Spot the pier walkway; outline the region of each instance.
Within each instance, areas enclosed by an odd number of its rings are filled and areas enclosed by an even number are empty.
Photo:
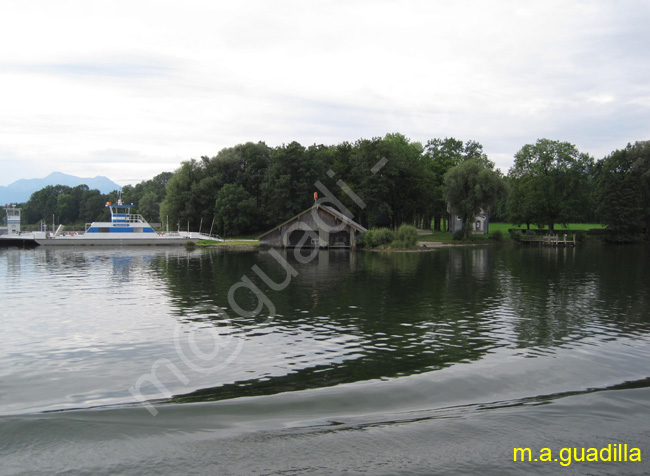
[[[563,234],[563,238],[556,234],[554,235],[546,235],[541,237],[537,237],[523,236],[521,242],[528,244],[537,244],[541,246],[576,246],[576,236],[577,235],[573,234],[570,240],[567,234]]]

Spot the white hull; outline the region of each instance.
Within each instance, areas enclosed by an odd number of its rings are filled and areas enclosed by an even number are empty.
[[[43,246],[138,246],[178,246],[183,245],[190,241],[195,242],[199,240],[192,240],[188,238],[170,237],[148,238],[139,238],[129,239],[122,237],[115,238],[109,237],[104,238],[100,237],[70,237],[63,236],[46,239],[35,239],[37,244]]]
[[[25,233],[20,235],[20,239],[24,242],[32,242],[38,245],[45,246],[181,246],[187,244],[187,242],[197,242],[201,240],[213,240],[217,241],[218,239],[203,234],[197,233],[149,234],[128,235],[113,233],[101,233],[54,236],[39,232],[33,233]]]

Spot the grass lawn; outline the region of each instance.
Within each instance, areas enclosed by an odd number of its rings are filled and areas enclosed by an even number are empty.
[[[206,240],[202,240],[198,242],[198,246],[259,246],[259,240],[241,239],[232,239],[234,240],[218,241]]]

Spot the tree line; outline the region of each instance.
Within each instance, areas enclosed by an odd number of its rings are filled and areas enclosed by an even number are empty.
[[[530,226],[546,224],[552,231],[556,225],[571,222],[601,222],[620,235],[650,233],[650,147],[647,141],[631,144],[597,161],[568,142],[540,139],[534,144],[526,144],[516,153],[514,163],[506,176],[496,169],[477,141],[451,138],[429,140],[426,144],[412,141],[397,132],[385,136],[331,145],[313,145],[306,147],[296,141],[271,148],[263,142],[250,142],[223,149],[215,156],[184,161],[176,171],[162,173],[150,180],[122,188],[123,201],[135,204],[139,213],[149,220],[169,224],[169,229],[211,230],[223,236],[254,234],[272,228],[314,204],[314,192],[338,208],[348,210],[359,223],[368,228],[381,227],[395,228],[404,223],[437,231],[446,229],[450,212],[460,215],[467,224],[480,209],[488,211],[492,220]],[[116,192],[104,195],[87,187],[49,186],[33,194],[24,206],[23,218],[28,224],[55,217],[58,223],[69,224],[109,218],[104,203],[116,200]]]
[[[110,221],[110,214],[105,205],[109,202],[116,202],[118,198],[118,190],[104,195],[99,190],[91,189],[86,185],[79,185],[75,187],[60,185],[48,185],[32,194],[27,202],[18,205],[21,209],[21,220],[23,224],[36,225],[42,221],[48,225],[55,223],[82,229],[85,223],[96,221]],[[164,200],[166,192],[166,183],[174,173],[164,172],[150,180],[142,182],[134,186],[128,185],[122,188],[121,194],[124,202],[137,204],[137,211],[151,221],[159,220],[160,203]]]
[[[650,141],[642,141],[613,152],[599,161],[580,151],[571,143],[540,139],[534,144],[528,144],[515,154],[515,161],[507,176],[509,190],[506,209],[509,221],[515,224],[547,225],[551,231],[556,224],[565,224],[569,222],[598,222],[606,225],[612,237],[623,240],[644,234],[646,239],[650,239]]]
[[[314,145],[307,147],[295,142],[272,148],[261,142],[243,144],[221,150],[217,155],[184,162],[169,180],[165,198],[161,204],[160,215],[184,227],[189,223],[190,228],[215,221],[215,230],[225,236],[254,233],[272,228],[313,205],[315,191],[324,200],[349,213],[364,227],[386,227],[395,228],[404,223],[439,230],[444,227],[447,216],[447,203],[443,195],[443,176],[450,168],[463,161],[473,159],[492,169],[495,165],[488,160],[481,145],[475,141],[464,142],[452,138],[431,140],[425,145],[411,141],[401,134],[388,134],[384,137],[347,142],[332,146]]]

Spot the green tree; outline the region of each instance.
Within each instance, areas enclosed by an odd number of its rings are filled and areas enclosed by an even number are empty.
[[[645,225],[646,239],[650,241],[650,141],[641,141],[636,143],[631,149],[631,153],[635,161],[635,172],[639,177],[641,185],[642,199],[642,204],[644,212],[644,221]]]
[[[509,189],[507,200],[507,214],[511,222],[517,225],[525,224],[528,230],[530,225],[536,223],[537,213],[534,200],[530,199],[527,195],[532,188],[531,184],[533,177],[528,175],[519,178],[512,178],[508,177]]]
[[[79,210],[78,205],[71,193],[62,193],[57,198],[57,203],[55,211],[59,223],[67,224],[74,223],[77,219]]]
[[[138,201],[137,210],[146,220],[151,221],[158,220],[160,212],[160,201],[158,195],[155,191],[148,190],[140,197]]]
[[[380,145],[382,139],[377,137],[370,139],[361,139],[352,144],[345,143],[337,147],[337,157],[334,169],[337,178],[346,183],[363,202],[364,206],[360,207],[350,195],[343,192],[336,184],[332,184],[332,190],[360,224],[368,228],[377,226],[385,227],[390,225],[393,211],[389,200],[390,186],[393,179],[395,164],[391,162],[390,157],[385,157]],[[373,167],[383,159],[387,159],[384,166],[372,173]]]
[[[44,220],[49,224],[54,216],[56,220],[57,211],[58,197],[63,194],[71,191],[70,187],[59,185],[54,186],[50,185],[33,193],[25,204],[21,217],[25,223],[32,224],[39,222],[40,220]]]
[[[423,174],[427,176],[426,185],[426,201],[429,205],[429,213],[433,218],[433,231],[440,231],[442,227],[442,222],[448,220],[447,204],[443,192],[445,174],[452,168],[466,160],[477,160],[487,169],[493,169],[494,165],[483,151],[482,144],[472,140],[465,143],[452,137],[443,139],[436,138],[428,141],[424,149],[423,159],[424,165]]]
[[[379,173],[384,172],[386,177],[391,183],[388,188],[388,193],[385,199],[391,209],[391,225],[394,229],[404,223],[413,224],[417,222],[417,217],[422,213],[422,191],[427,188],[424,184],[421,159],[423,151],[421,143],[411,141],[400,133],[389,133],[379,143],[379,149],[381,157],[387,159],[386,164]]]
[[[628,144],[626,148],[621,150],[616,150],[596,164],[596,194],[597,210],[601,220],[614,234],[628,237],[632,235],[637,235],[649,227],[650,207],[648,203],[650,196],[650,148],[647,143],[638,143],[634,145]]]
[[[193,159],[189,161],[183,162],[166,184],[166,196],[160,206],[160,217],[163,224],[169,222],[171,229],[178,228],[185,229],[188,224],[191,229],[197,230],[201,219],[199,214],[202,209],[199,203],[203,197],[198,195],[197,185],[204,176],[204,169],[203,164]],[[209,209],[213,210],[213,203],[210,203]]]
[[[146,216],[151,215],[159,208],[161,222],[166,223],[168,219],[171,224],[196,230],[212,221],[215,201],[226,185],[240,185],[255,200],[256,210],[254,223],[260,227],[258,211],[263,208],[261,188],[270,162],[271,149],[262,142],[256,143],[250,142],[223,149],[214,157],[202,156],[199,161],[193,159],[184,163],[169,177],[161,175],[155,177],[142,188],[138,184],[132,192],[140,194],[138,201],[139,212]],[[160,192],[162,183],[165,188],[164,200]]]
[[[266,226],[273,226],[290,218],[313,204],[313,194],[316,190],[315,184],[321,177],[325,177],[326,166],[315,159],[319,154],[311,153],[296,141],[276,148],[272,151],[270,164],[261,186],[263,198],[263,208],[268,221]]]
[[[572,220],[580,220],[589,208],[591,189],[590,175],[593,168],[593,160],[586,154],[579,152],[574,145],[567,142],[554,141],[547,139],[540,139],[534,144],[528,144],[515,154],[515,162],[508,175],[512,189],[509,212],[512,220],[517,224],[534,222],[540,225],[547,225],[551,233],[557,223],[567,223]]]
[[[353,144],[343,143],[334,148],[333,170],[335,174],[330,190],[343,204],[359,223],[368,227],[395,227],[404,222],[411,223],[422,221],[421,216],[425,210],[426,201],[421,191],[427,189],[421,185],[425,177],[422,171],[422,145],[417,142],[412,142],[400,133],[391,133],[382,138],[362,139]],[[354,194],[346,190],[339,180],[345,183]]]
[[[238,175],[236,179],[236,183],[241,184],[246,191],[255,199],[256,206],[259,210],[262,206],[262,185],[267,171],[271,161],[271,150],[265,143],[261,142],[255,143],[250,142],[233,147],[238,161]]]
[[[89,190],[84,193],[83,198],[79,207],[79,220],[85,223],[89,223],[93,221],[105,221],[109,219],[109,213],[106,208],[105,205],[108,200],[97,190]]]
[[[241,184],[227,184],[222,187],[217,196],[215,204],[215,223],[219,234],[228,237],[244,234],[257,230],[258,226],[257,219],[258,214],[255,198],[250,196]]]
[[[127,185],[122,188],[122,198],[125,203],[133,203],[137,208],[133,211],[143,215],[148,220],[157,222],[160,218],[160,204],[165,199],[166,191],[166,184],[173,175],[173,172],[163,172],[149,180],[143,181],[133,186]]]
[[[80,209],[89,191],[89,186],[82,184],[72,188],[66,187],[62,193],[57,198],[56,215],[58,218],[59,222],[65,225],[76,223],[80,220]]]
[[[474,217],[483,210],[488,211],[495,205],[499,197],[505,190],[505,186],[501,177],[495,172],[485,167],[482,162],[471,159],[462,162],[448,171],[445,175],[443,192],[445,199],[455,214],[459,215],[463,222],[463,237],[468,238],[471,232]]]
[[[225,200],[222,190],[227,185],[239,185],[255,200],[256,210],[255,225],[258,231],[278,224],[312,205],[314,192],[318,192],[325,202],[353,215],[355,219],[365,226],[387,226],[395,228],[403,223],[429,226],[435,205],[441,218],[446,211],[446,204],[442,196],[442,175],[457,161],[475,159],[490,168],[494,165],[487,160],[481,145],[474,141],[463,143],[454,139],[446,139],[435,147],[445,148],[450,163],[436,162],[431,154],[427,154],[420,143],[411,141],[400,133],[392,133],[385,136],[358,140],[353,144],[345,142],[335,146],[313,145],[306,148],[295,141],[275,148],[269,148],[263,142],[241,144],[234,147],[223,149],[213,158],[203,157],[183,163],[167,182],[166,195],[160,206],[162,222],[168,215],[171,223],[180,222],[183,229],[188,221],[193,228],[203,219],[203,223],[211,221],[217,196]],[[139,184],[126,192],[133,194],[142,210],[152,205],[151,196],[142,193]],[[330,191],[326,194],[323,185]]]

